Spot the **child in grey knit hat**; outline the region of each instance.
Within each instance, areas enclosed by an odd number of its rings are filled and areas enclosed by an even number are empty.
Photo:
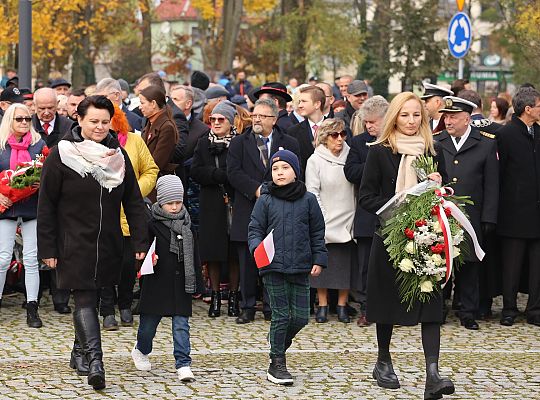
[[[141,287],[140,304],[140,321],[136,343],[131,354],[136,368],[143,371],[150,371],[151,365],[148,356],[152,349],[152,343],[159,323],[162,317],[171,315],[172,321],[175,364],[179,380],[186,383],[195,379],[190,367],[191,363],[190,350],[189,319],[192,313],[192,295],[196,289],[193,255],[193,237],[190,217],[183,203],[184,188],[180,179],[174,175],[164,175],[158,179],[156,187],[157,191],[157,202],[152,205],[152,218],[149,225],[151,239],[155,238],[154,273],[144,276]]]

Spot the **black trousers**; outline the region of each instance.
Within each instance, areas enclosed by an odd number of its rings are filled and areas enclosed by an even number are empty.
[[[454,290],[459,291],[459,296],[461,303],[461,307],[459,311],[459,315],[461,319],[468,318],[474,319],[478,312],[479,306],[479,272],[481,265],[479,262],[465,262],[459,269],[456,274],[458,278],[459,283]]]
[[[540,315],[540,265],[538,260],[540,259],[540,239],[527,239],[503,237],[501,241],[502,243],[502,248],[503,294],[503,308],[502,315],[515,317],[519,312],[517,306],[517,296],[525,254],[528,254],[529,264],[529,273],[528,282],[529,296],[527,306],[527,317],[534,317]]]
[[[357,239],[357,246],[358,268],[358,276],[356,282],[355,282],[358,288],[359,299],[360,305],[362,310],[366,310],[367,304],[366,305],[367,295],[367,275],[369,262],[369,258],[371,250],[372,242],[373,241],[372,237],[361,237]]]
[[[55,307],[58,306],[68,305],[69,300],[71,291],[68,289],[58,289],[57,284],[56,271],[50,271],[50,287],[53,303]]]
[[[247,242],[236,242],[237,252],[238,252],[240,275],[240,285],[241,297],[240,308],[243,310],[255,310],[257,292],[257,288],[259,281],[259,272],[252,255],[250,254]],[[263,312],[270,313],[270,309],[268,295],[265,288],[263,288]]]
[[[101,288],[100,293],[100,314],[103,316],[111,315],[115,314],[115,307],[114,309],[115,300],[117,300],[119,310],[127,309],[131,309],[133,301],[133,290],[135,283],[136,274],[135,263],[135,255],[130,236],[124,236],[124,241],[123,254],[121,264],[121,273],[117,291],[115,286]]]

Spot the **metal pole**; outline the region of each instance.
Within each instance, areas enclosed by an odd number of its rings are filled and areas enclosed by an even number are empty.
[[[19,79],[19,87],[31,88],[32,68],[32,5],[31,0],[19,0],[19,47],[18,51],[19,55],[18,75]]]
[[[458,62],[458,79],[463,79],[464,73],[464,60],[460,58]]]

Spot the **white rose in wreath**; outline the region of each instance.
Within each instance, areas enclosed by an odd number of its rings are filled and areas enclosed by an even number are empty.
[[[408,241],[407,245],[405,247],[405,251],[410,254],[414,254],[415,249],[414,242],[412,241]]]
[[[459,256],[460,254],[460,250],[459,248],[454,246],[453,249],[453,254],[454,252],[453,257],[455,258]]]
[[[443,258],[438,254],[433,254],[431,257],[432,260],[435,265],[438,266],[442,265],[444,262]]]
[[[433,291],[433,285],[431,281],[429,280],[425,280],[420,284],[420,288],[421,292],[429,293]]]
[[[403,259],[402,259],[399,265],[399,268],[404,272],[410,272],[413,270],[414,266],[413,262],[409,259],[405,259],[407,258]]]
[[[442,233],[442,229],[439,223],[439,221],[435,221],[433,224],[433,228],[434,232],[438,233]]]

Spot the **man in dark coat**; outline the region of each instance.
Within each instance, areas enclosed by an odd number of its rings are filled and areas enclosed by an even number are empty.
[[[498,130],[497,135],[500,169],[500,186],[499,211],[497,232],[501,238],[503,278],[503,309],[500,324],[511,326],[519,312],[516,299],[524,260],[527,253],[529,262],[529,295],[527,307],[527,322],[540,327],[540,248],[540,125],[540,92],[532,88],[522,88],[515,95],[512,102],[515,113],[509,123]]]
[[[33,116],[33,125],[36,130],[44,140],[49,148],[55,146],[66,134],[70,133],[73,123],[68,118],[61,116],[57,113],[57,96],[55,90],[51,88],[40,88],[34,94],[34,99],[36,112]]]
[[[494,231],[497,220],[498,192],[499,188],[498,175],[498,166],[495,137],[470,126],[471,114],[476,105],[470,101],[456,97],[448,96],[444,97],[445,107],[440,110],[443,114],[446,130],[434,134],[434,139],[439,142],[444,153],[445,168],[456,195],[461,196],[470,196],[474,204],[466,204],[466,210],[481,244],[484,235]],[[459,294],[461,305],[459,315],[462,325],[467,329],[476,330],[480,328],[474,319],[479,309],[479,272],[482,265],[476,257],[471,245],[471,253],[465,257],[465,262],[456,273],[456,290]]]
[[[279,110],[277,122],[276,124],[281,130],[286,131],[293,123],[287,111],[287,103],[292,101],[292,98],[289,94],[285,85],[279,82],[267,82],[256,91],[253,94],[256,99],[272,99],[275,103]]]
[[[260,195],[260,189],[263,182],[271,179],[271,172],[268,167],[268,161],[271,155],[281,147],[293,152],[298,156],[300,152],[298,142],[293,138],[287,135],[276,125],[278,112],[277,106],[272,99],[260,99],[256,103],[253,113],[253,126],[242,134],[232,139],[227,156],[227,173],[230,185],[235,189],[233,208],[233,214],[230,235],[231,241],[236,242],[238,250],[240,269],[240,289],[242,294],[241,315],[236,319],[236,323],[247,323],[254,320],[258,272],[247,244],[247,235],[250,218],[255,202]],[[267,320],[271,317],[269,305],[265,302],[263,311]]]
[[[335,114],[335,117],[343,120],[347,128],[351,128],[350,127],[352,116],[357,110],[361,108],[362,104],[368,99],[368,88],[366,84],[363,80],[354,80],[348,85],[347,90],[347,101],[346,108],[342,111]]]
[[[344,168],[345,177],[359,188],[361,183],[369,148],[369,143],[373,143],[377,138],[381,134],[385,115],[388,108],[388,102],[381,96],[375,96],[365,101],[360,113],[365,129],[363,133],[352,138],[350,142],[350,150]],[[367,273],[372,242],[377,222],[377,217],[367,211],[357,204],[354,222],[354,238],[356,238],[359,267],[357,271],[357,275],[351,278],[355,283],[358,293],[358,300],[360,304],[360,314],[356,324],[359,326],[366,326],[370,324],[366,318],[367,300]]]
[[[297,140],[300,146],[300,155],[302,171],[300,180],[305,181],[305,172],[307,161],[314,151],[315,147],[315,142],[317,135],[317,131],[324,120],[323,111],[325,104],[325,93],[321,88],[314,86],[310,86],[300,89],[298,100],[297,112],[306,119],[300,123],[292,126],[285,132]]]
[[[253,86],[250,81],[246,79],[246,75],[245,71],[239,71],[237,74],[236,79],[237,77],[237,82],[234,86],[234,90],[235,94],[242,96],[246,95],[253,87]]]

